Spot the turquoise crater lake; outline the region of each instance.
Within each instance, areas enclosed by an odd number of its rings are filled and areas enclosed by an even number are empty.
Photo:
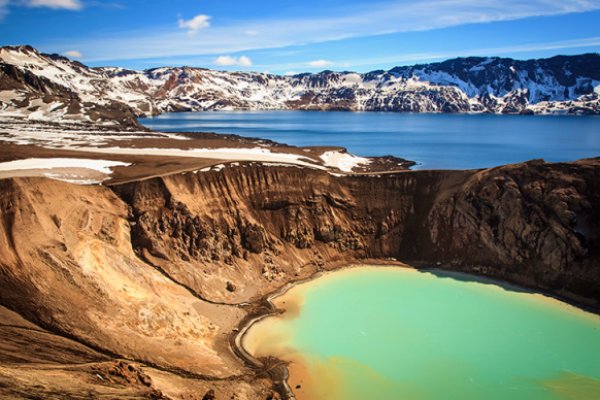
[[[527,116],[505,115],[426,114],[364,112],[243,111],[219,111],[215,112],[189,112],[164,114],[154,118],[139,119],[142,124],[159,131],[180,131],[229,133],[249,137],[259,137],[297,146],[340,146],[359,156],[375,156],[392,155],[421,163],[417,168],[438,169],[457,169],[484,168],[542,158],[550,162],[563,161],[572,161],[584,158],[600,156],[600,116]]]
[[[272,301],[279,307],[287,310],[284,314],[268,317],[252,325],[243,338],[243,346],[256,357],[274,356],[290,362],[290,386],[300,400],[417,399],[600,399],[600,317],[544,296],[463,275],[437,271],[423,272],[406,268],[374,267],[358,267],[324,275],[312,281],[298,285]]]

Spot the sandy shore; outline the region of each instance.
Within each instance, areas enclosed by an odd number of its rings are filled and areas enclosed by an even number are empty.
[[[318,271],[306,278],[288,282],[284,286],[265,296],[259,301],[254,304],[261,304],[260,309],[250,313],[239,325],[237,331],[233,333],[230,339],[232,350],[250,367],[257,370],[268,372],[284,399],[292,399],[303,400],[300,394],[295,392],[293,388],[300,382],[308,381],[308,374],[300,359],[293,364],[274,358],[267,360],[270,365],[265,365],[265,359],[257,358],[246,349],[244,343],[250,330],[253,326],[270,317],[276,316],[289,311],[289,308],[281,309],[278,300],[283,298],[295,287],[315,280],[333,273],[367,266],[393,268],[401,268],[414,269],[414,267],[398,261],[386,260],[365,260],[365,263],[358,264],[354,263],[340,266],[330,266],[330,269]],[[295,383],[290,384],[292,375]]]

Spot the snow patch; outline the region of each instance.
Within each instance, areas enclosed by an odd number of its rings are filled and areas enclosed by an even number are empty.
[[[324,167],[317,164],[310,163],[308,159],[300,155],[288,153],[278,153],[272,152],[268,149],[256,147],[254,148],[196,148],[187,150],[172,148],[135,148],[113,147],[68,147],[69,149],[84,152],[90,152],[108,154],[144,155],[159,156],[188,157],[235,161],[261,161],[290,163],[318,169],[325,169]]]
[[[326,166],[333,167],[345,172],[351,172],[356,167],[360,165],[366,165],[370,163],[370,160],[367,158],[355,156],[344,152],[336,151],[330,151],[323,153],[320,157],[324,162]]]
[[[31,158],[0,163],[0,178],[12,177],[41,176],[53,179],[81,185],[99,184],[106,180],[112,172],[111,168],[119,166],[128,166],[132,164],[116,161],[73,158]]]
[[[132,164],[116,161],[75,158],[30,158],[0,163],[0,171],[6,171],[32,169],[74,168],[80,168],[91,169],[106,174],[111,174],[112,172],[111,168],[118,166],[128,166]]]

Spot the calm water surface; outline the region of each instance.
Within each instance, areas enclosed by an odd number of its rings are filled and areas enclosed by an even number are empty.
[[[346,147],[354,154],[368,156],[393,155],[420,162],[420,168],[443,168],[456,169],[488,167],[540,158],[550,161],[570,161],[582,158],[600,156],[600,117],[570,116],[526,116],[415,114],[367,112],[360,113],[332,112],[268,111],[264,112],[210,112],[172,113],[153,118],[141,119],[141,123],[153,129],[165,131],[203,131],[238,134],[243,136],[265,138],[289,144],[302,146],[321,145],[336,145]]]
[[[416,399],[521,399],[525,400],[600,399],[600,318],[555,300],[513,288],[505,288],[464,275],[378,267],[363,267],[333,273],[296,287],[274,302],[288,311],[282,316],[268,318],[252,326],[244,339],[244,347],[257,356],[273,355],[291,361],[291,386],[301,400]]]

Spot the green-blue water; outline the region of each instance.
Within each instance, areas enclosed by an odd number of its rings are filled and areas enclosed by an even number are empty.
[[[261,356],[272,355],[292,361],[290,384],[301,399],[391,399],[600,399],[600,317],[542,296],[467,279],[462,275],[450,275],[395,268],[363,267],[330,274],[296,287],[275,301],[277,305],[290,310],[281,317],[270,317],[254,325],[245,337],[244,344],[251,353]]]
[[[215,112],[193,112],[164,114],[154,118],[140,119],[141,123],[155,130],[230,133],[251,137],[259,137],[297,146],[343,146],[356,155],[367,156],[392,155],[419,162],[419,168],[433,168],[456,169],[483,168],[541,158],[551,161],[572,161],[583,158],[600,156],[600,116],[525,116],[503,115],[427,114],[365,112],[354,113],[346,112],[259,111]]]

